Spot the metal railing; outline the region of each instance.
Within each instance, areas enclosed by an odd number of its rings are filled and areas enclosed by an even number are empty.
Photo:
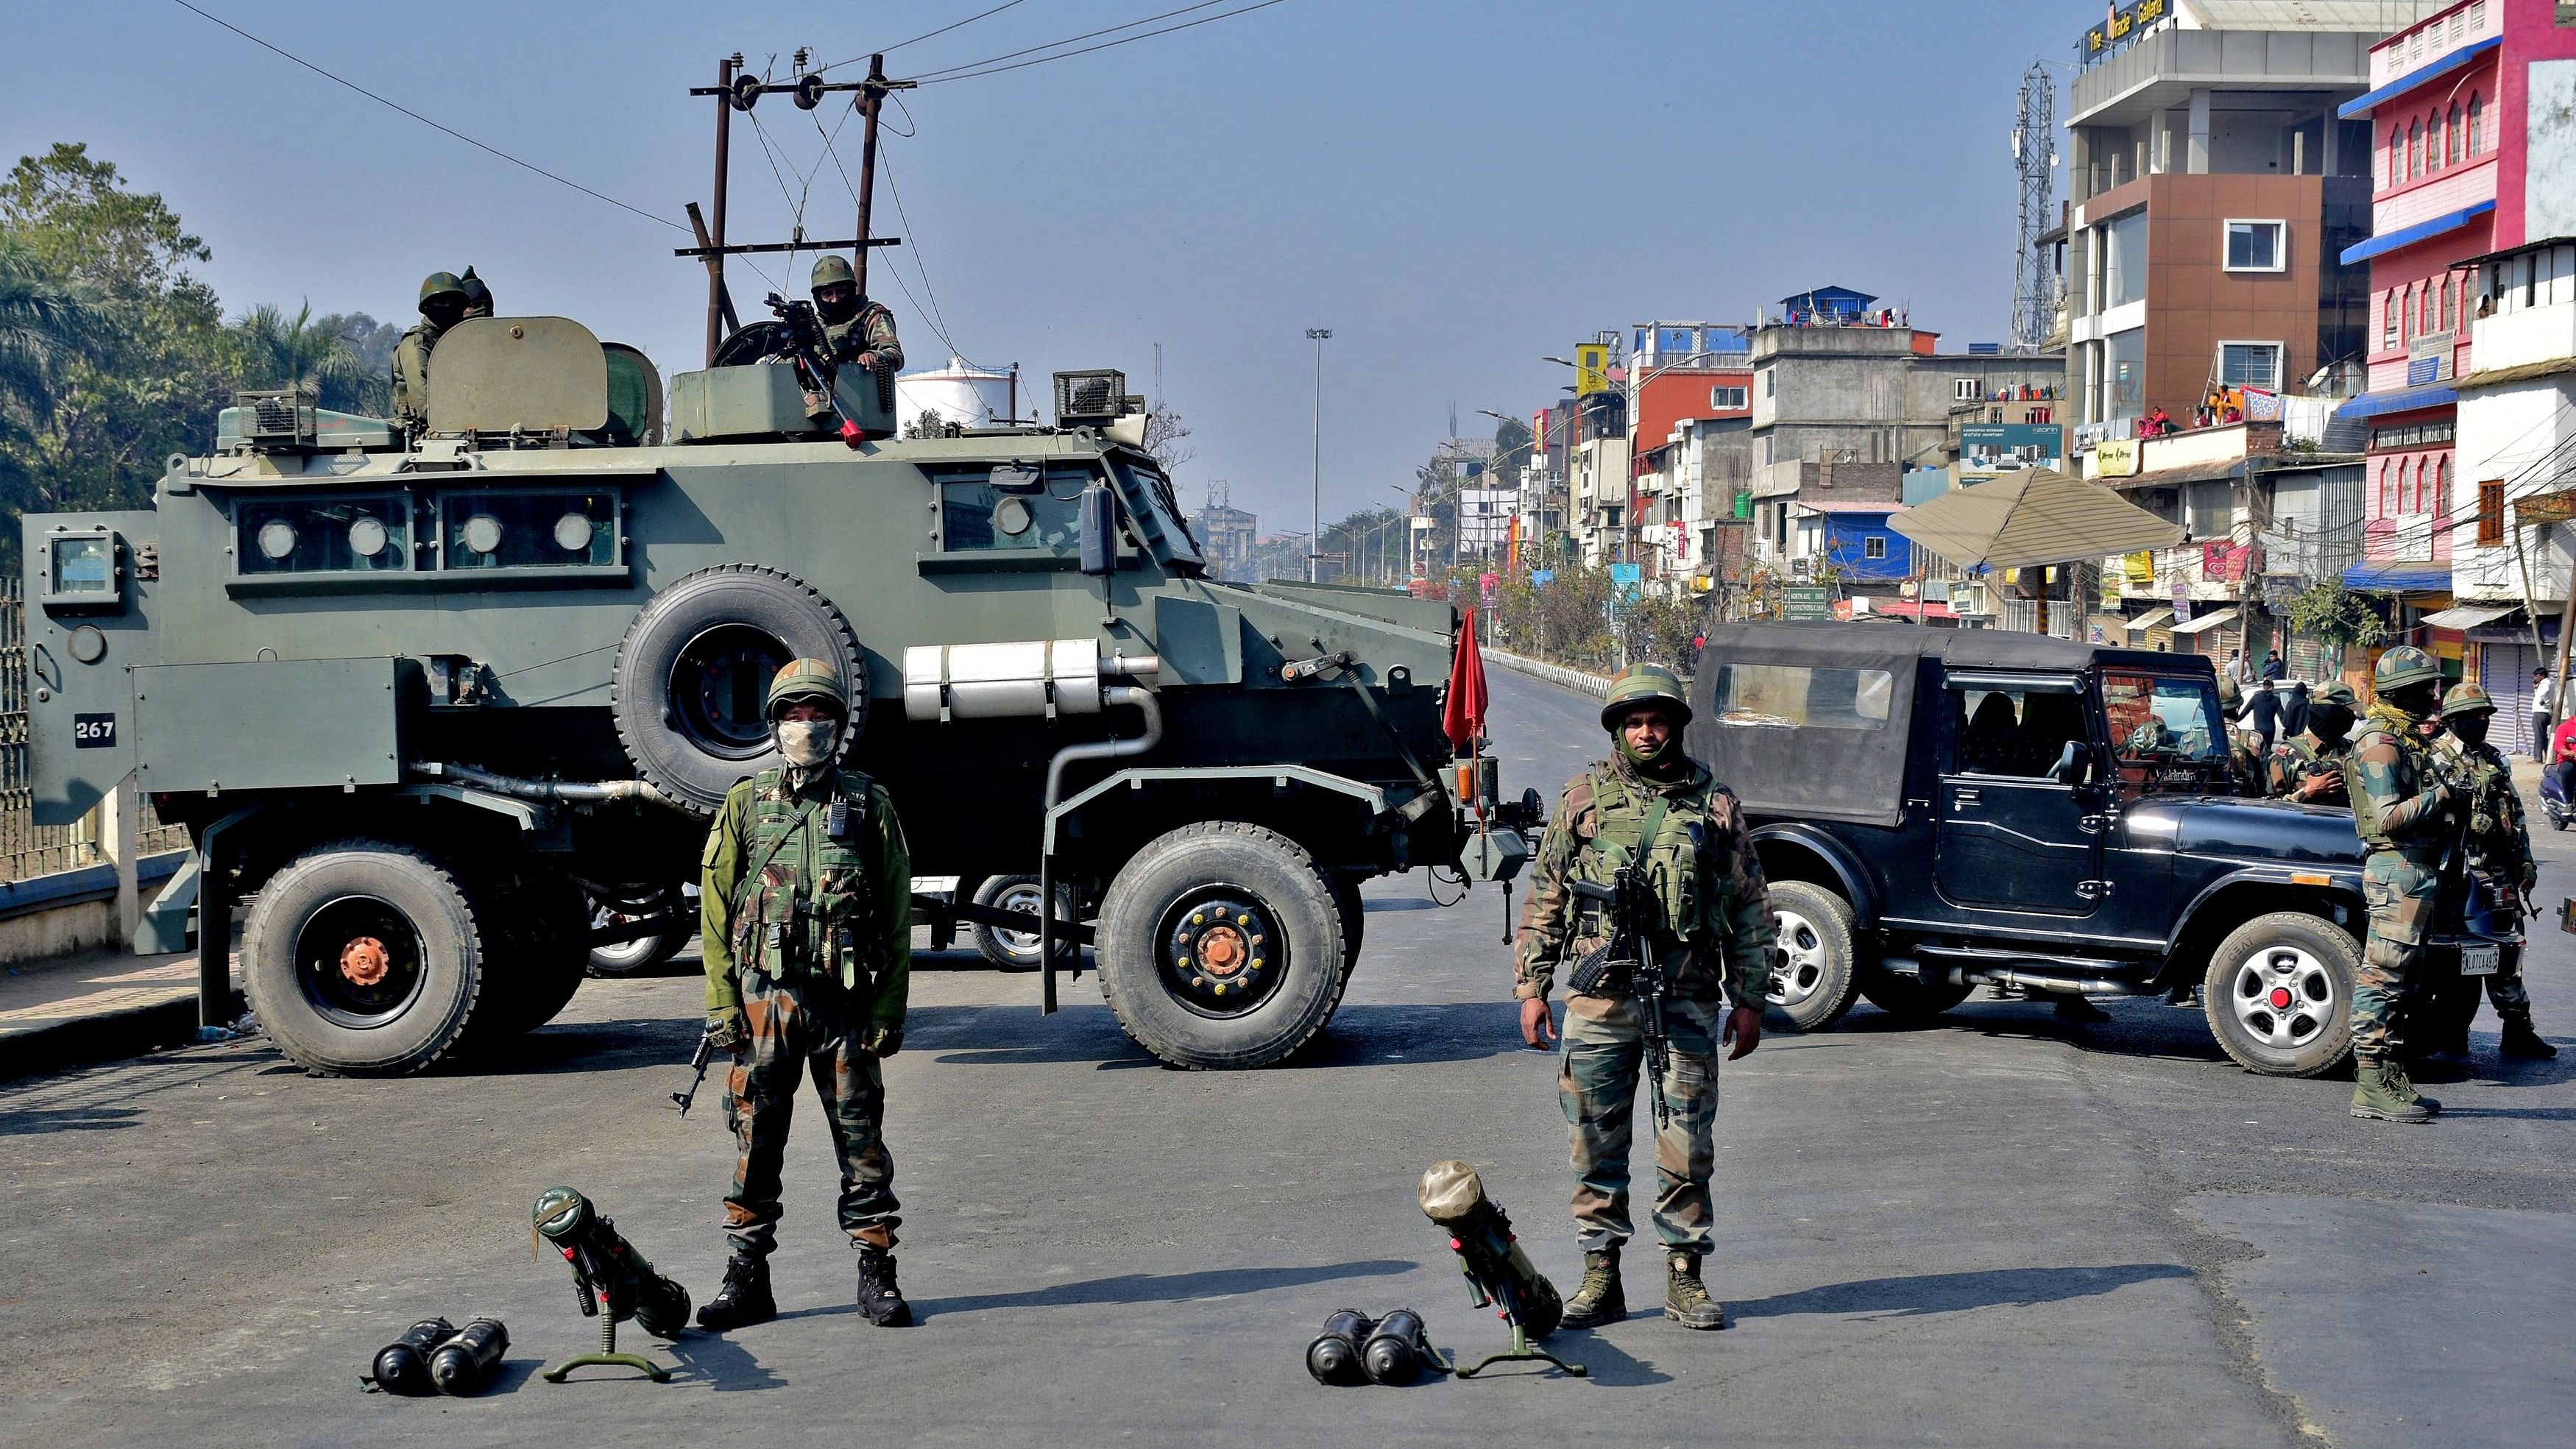
[[[102,816],[97,810],[71,825],[39,826],[33,823],[24,601],[13,586],[0,585],[0,882],[15,881],[101,863],[107,858],[101,836]],[[147,797],[138,797],[137,855],[188,847],[186,827],[161,825]]]

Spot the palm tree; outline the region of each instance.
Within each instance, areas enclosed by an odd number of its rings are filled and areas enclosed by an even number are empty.
[[[85,288],[51,273],[17,239],[0,235],[0,426],[31,423],[49,413],[55,384],[64,366],[91,348],[106,330],[104,312]]]
[[[235,321],[230,332],[240,350],[243,380],[257,386],[279,387],[312,386],[319,395],[319,406],[333,410],[363,413],[384,411],[386,379],[376,376],[343,333],[316,324],[308,302],[290,319],[277,305],[261,304]]]

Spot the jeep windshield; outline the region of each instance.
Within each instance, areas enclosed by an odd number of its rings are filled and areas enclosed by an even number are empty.
[[[2138,791],[2223,787],[2232,769],[2228,738],[2213,681],[2208,678],[2113,668],[2102,671],[2103,704],[2124,785]]]

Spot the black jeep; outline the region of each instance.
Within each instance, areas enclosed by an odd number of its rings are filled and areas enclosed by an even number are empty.
[[[1711,630],[1696,681],[1688,745],[1748,806],[1788,958],[1769,995],[1773,1007],[1803,1029],[1834,1022],[1861,995],[1898,1016],[1929,1016],[1958,1004],[1981,982],[2042,993],[2153,995],[2201,984],[2212,1033],[2230,1056],[2255,1072],[2305,1077],[2332,1070],[2348,1053],[2351,993],[2364,923],[2359,844],[2349,811],[2238,798],[2211,665],[2201,657],[2092,646],[2022,632],[1945,630],[1890,623],[1759,623]]]

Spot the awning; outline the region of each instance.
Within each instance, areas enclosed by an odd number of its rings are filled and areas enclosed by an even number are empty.
[[[2364,393],[2345,402],[2337,410],[2336,416],[2355,419],[2453,404],[2459,399],[2456,387],[2450,384],[2431,384],[2379,392]]]
[[[2343,104],[2337,111],[2338,119],[2349,120],[2367,116],[2381,103],[2402,94],[2435,78],[2464,66],[2476,58],[2500,46],[2502,37],[2498,35],[2455,50],[2427,65],[2401,75],[2391,82]]]
[[[2239,609],[2231,607],[2209,614],[2197,616],[2187,622],[2174,624],[2172,631],[2177,634],[2196,634],[2215,627],[2234,622],[2239,616]]]
[[[2423,626],[2447,630],[2463,631],[2490,623],[2516,611],[2518,605],[2498,606],[2456,606],[2422,616],[2418,623]]]
[[[2462,389],[2474,389],[2536,379],[2576,370],[2576,357],[2560,357],[2512,366],[2475,371],[2456,380],[2455,387]]]
[[[2495,211],[2496,203],[2490,198],[2470,206],[2441,214],[2422,222],[2367,239],[2342,251],[2340,260],[2347,266],[2457,229],[2474,218]]]
[[[2126,622],[2126,629],[2133,633],[2147,630],[2171,618],[2173,611],[2170,607],[2156,609]]]
[[[1889,529],[1964,567],[2011,568],[2060,564],[2175,545],[2184,533],[2180,525],[2166,522],[2095,483],[2047,470],[2033,469],[1997,477],[1978,486],[1948,493],[1889,519]]]
[[[2123,476],[2115,475],[2094,480],[2124,492],[2150,488],[2175,487],[2192,483],[2232,480],[2241,476],[2247,467],[2247,458],[2181,466]]]
[[[2448,566],[2427,561],[2364,561],[2348,566],[2342,580],[2348,587],[2375,592],[2447,592],[2451,588],[2452,576]]]

